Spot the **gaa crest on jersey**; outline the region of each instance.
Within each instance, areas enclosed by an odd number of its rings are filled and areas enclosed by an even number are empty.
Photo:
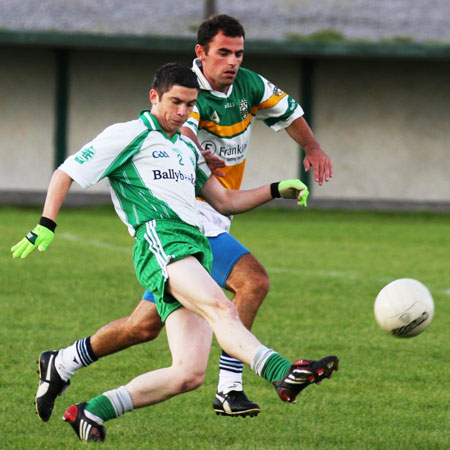
[[[167,151],[161,150],[156,150],[152,152],[153,159],[154,158],[169,158],[169,153],[168,155]]]
[[[246,99],[241,99],[239,105],[240,112],[242,117],[244,120],[248,117],[249,113],[248,107],[248,103]]]

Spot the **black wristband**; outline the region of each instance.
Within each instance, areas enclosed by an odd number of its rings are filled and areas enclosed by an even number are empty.
[[[275,183],[271,183],[270,188],[272,198],[280,198],[281,196],[278,188],[279,182],[273,182]]]
[[[51,231],[54,232],[57,225],[54,221],[48,218],[42,216],[40,219],[39,224],[47,228]]]

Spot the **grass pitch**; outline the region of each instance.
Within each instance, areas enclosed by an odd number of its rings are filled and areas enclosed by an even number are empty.
[[[205,385],[200,389],[155,406],[135,411],[107,424],[107,439],[102,449],[286,449],[300,447],[315,449],[449,449],[450,253],[450,214],[386,213],[258,210],[235,218],[233,232],[267,268],[271,281],[271,290],[260,311],[253,330],[265,345],[272,347],[291,360],[301,357],[315,359],[330,354],[337,354],[341,359],[340,371],[319,386],[311,386],[300,395],[296,405],[280,403],[271,386],[246,368],[244,378],[247,395],[262,406],[263,412],[256,418],[230,418],[213,415],[212,404],[216,386],[219,348],[214,342]],[[40,209],[0,208],[1,319],[0,336],[1,367],[0,374],[0,440],[2,449],[64,449],[85,448],[61,417],[69,404],[85,400],[125,383],[139,374],[171,363],[164,333],[156,340],[110,356],[76,373],[66,394],[58,399],[51,420],[44,424],[35,416],[33,401],[38,382],[36,359],[40,351],[69,345],[77,339],[94,333],[101,325],[130,313],[143,292],[134,275],[131,257],[132,240],[110,207],[75,210],[65,209],[61,212],[55,240],[46,253],[33,254],[23,261],[12,260],[8,249],[33,228],[40,215]],[[373,315],[373,304],[378,291],[391,280],[402,277],[417,278],[428,286],[435,300],[435,317],[429,328],[421,336],[403,340],[392,337],[378,328]]]

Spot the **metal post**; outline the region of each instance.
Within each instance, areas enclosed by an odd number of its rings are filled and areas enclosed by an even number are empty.
[[[301,72],[300,95],[300,103],[304,111],[304,118],[312,129],[313,125],[313,83],[315,60],[308,58],[303,58],[300,63]],[[301,147],[300,156],[300,166],[299,170],[300,174],[300,178],[310,189],[311,183],[311,172],[306,172],[304,168],[303,162],[305,155],[305,151]]]
[[[55,122],[55,132],[54,136],[55,142],[55,168],[57,167],[65,160],[67,152],[67,131],[68,103],[69,81],[68,56],[68,52],[64,50],[58,50],[56,53],[56,81]]]
[[[217,14],[216,13],[217,8],[216,7],[216,0],[205,0],[204,17],[206,19],[213,15]]]

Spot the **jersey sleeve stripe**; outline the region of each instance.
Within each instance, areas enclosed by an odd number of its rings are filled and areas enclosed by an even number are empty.
[[[284,92],[281,96],[277,95],[272,95],[270,98],[263,102],[258,106],[258,110],[270,108],[278,104],[287,94],[285,93]]]
[[[196,121],[200,121],[200,117],[199,113],[198,113],[194,111],[189,115],[188,120],[191,119],[195,119]]]
[[[150,131],[147,129],[141,133],[123,150],[118,155],[103,174],[101,176],[98,181],[110,175],[115,169],[119,167],[136,154],[141,148]]]

